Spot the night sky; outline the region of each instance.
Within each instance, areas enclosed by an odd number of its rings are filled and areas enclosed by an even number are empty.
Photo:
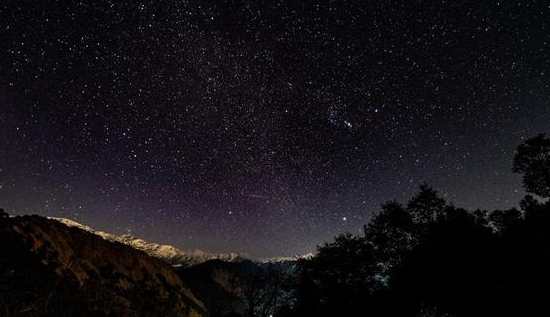
[[[550,9],[548,1],[495,2],[490,5],[476,1],[303,1],[281,0],[39,1],[5,0],[0,5],[0,206],[10,213],[65,217],[114,233],[129,233],[147,240],[214,252],[237,252],[253,258],[300,254],[315,251],[315,246],[346,230],[356,234],[385,200],[407,200],[424,180],[457,206],[490,209],[516,206],[523,194],[519,177],[510,172],[515,147],[525,138],[550,130]]]

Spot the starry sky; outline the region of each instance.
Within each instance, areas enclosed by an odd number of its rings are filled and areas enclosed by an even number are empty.
[[[113,233],[128,233],[152,241],[214,252],[237,252],[254,258],[301,254],[314,251],[315,246],[346,230],[356,234],[385,200],[409,198],[424,181],[435,187],[447,200],[460,207],[493,209],[516,206],[523,194],[518,176],[510,172],[514,148],[525,138],[550,130],[550,8],[547,1],[509,1],[486,3],[475,1],[311,0],[191,0],[119,1],[109,0],[67,1],[5,0],[0,5],[0,203],[9,213],[67,217]]]

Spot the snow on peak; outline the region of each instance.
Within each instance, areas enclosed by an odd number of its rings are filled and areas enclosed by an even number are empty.
[[[94,230],[90,227],[69,219],[50,217],[49,218],[60,222],[70,227],[75,227],[95,234],[100,236],[106,240],[114,242],[119,242],[133,247],[136,249],[143,251],[151,256],[159,258],[172,265],[177,266],[190,266],[199,264],[207,261],[216,259],[228,262],[241,262],[247,260],[235,253],[228,253],[216,254],[205,252],[201,250],[197,250],[185,251],[170,245],[164,245],[148,242],[142,239],[129,235],[114,235],[106,232]]]
[[[302,259],[310,259],[314,257],[314,253],[307,253],[307,254],[291,256],[264,258],[261,259],[260,262],[265,263],[289,262],[293,262]]]

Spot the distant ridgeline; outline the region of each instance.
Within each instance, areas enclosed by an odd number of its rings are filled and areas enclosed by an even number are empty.
[[[58,221],[68,226],[78,228],[96,234],[109,241],[122,243],[128,245],[145,252],[151,256],[161,259],[169,264],[176,266],[188,267],[211,260],[221,260],[225,262],[241,262],[247,260],[235,253],[224,253],[218,254],[210,253],[199,250],[185,251],[170,245],[162,245],[145,241],[142,239],[134,237],[130,235],[116,235],[101,231],[95,230],[90,227],[69,219],[59,218],[50,218]]]

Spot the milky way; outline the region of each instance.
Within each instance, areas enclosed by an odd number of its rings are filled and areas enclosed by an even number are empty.
[[[525,138],[541,132],[550,132],[550,7],[543,1],[485,4],[474,1],[314,1],[268,0],[108,1],[2,1],[0,11],[0,205],[13,214],[33,213],[70,218],[113,233],[126,233],[188,249],[199,248],[212,252],[235,251],[252,257],[303,254],[336,234],[348,231],[357,233],[384,200],[408,198],[424,180],[436,188],[449,201],[467,208],[501,208],[515,206],[523,194],[518,177],[509,171],[515,146]]]

